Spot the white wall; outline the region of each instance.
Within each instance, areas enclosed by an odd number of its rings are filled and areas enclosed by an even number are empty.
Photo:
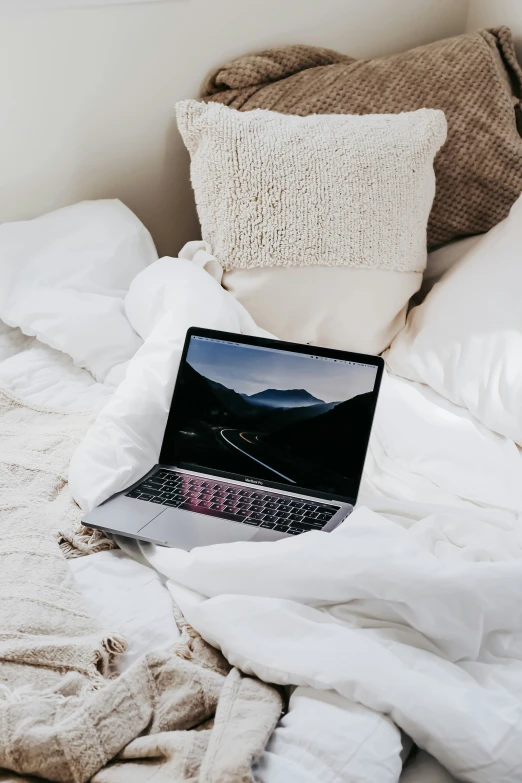
[[[470,0],[467,24],[467,30],[471,31],[487,27],[492,27],[505,25],[511,27],[513,33],[516,41],[518,58],[522,63],[522,0]]]
[[[392,52],[464,31],[469,0],[167,0],[163,2],[27,13],[0,17],[0,221],[28,218],[84,198],[120,197],[150,228],[161,254],[174,253],[198,231],[188,177],[188,159],[174,126],[174,104],[178,99],[197,95],[206,71],[230,57],[263,47],[300,42],[336,48],[360,57]]]

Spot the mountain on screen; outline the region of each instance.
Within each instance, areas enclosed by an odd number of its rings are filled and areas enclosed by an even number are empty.
[[[274,389],[268,389],[251,395],[240,395],[247,401],[259,405],[278,408],[292,408],[316,405],[318,404],[325,405],[324,401],[317,398],[305,390],[301,389],[282,390]]]
[[[262,442],[289,455],[303,459],[313,464],[317,454],[322,452],[323,466],[335,471],[343,471],[348,475],[357,475],[362,469],[362,461],[365,455],[372,419],[373,393],[363,393],[335,406],[313,418],[297,422],[292,422],[276,431],[267,434],[262,438]]]
[[[278,428],[326,413],[334,407],[337,403],[325,403],[304,390],[282,390],[268,389],[250,396],[239,393],[218,382],[205,377],[187,363],[184,373],[184,386],[186,397],[185,405],[190,408],[196,405],[204,417],[212,411],[215,418],[223,417],[223,421],[234,422],[235,426],[248,426],[273,429]]]
[[[356,495],[371,424],[374,403],[372,393],[363,393],[343,402],[324,403],[303,389],[279,390],[270,388],[251,396],[241,394],[223,384],[207,378],[187,362],[182,371],[181,383],[176,389],[176,403],[173,436],[176,450],[187,464],[206,465],[230,473],[274,480],[276,475],[302,486],[343,487],[343,494],[350,498]]]
[[[253,416],[256,412],[254,407],[239,393],[234,390],[227,387],[219,382],[208,379],[193,370],[194,376],[194,381],[197,374],[197,384],[201,386],[206,384],[225,407],[225,409],[240,416]]]

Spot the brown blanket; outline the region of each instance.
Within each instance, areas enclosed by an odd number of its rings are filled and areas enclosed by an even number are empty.
[[[423,107],[442,109],[448,122],[448,137],[435,162],[437,190],[428,226],[428,246],[433,247],[460,236],[484,232],[503,219],[522,190],[522,141],[516,123],[521,118],[522,70],[517,62],[510,30],[506,27],[467,34],[422,46],[404,53],[368,60],[359,60],[328,50],[305,46],[290,46],[243,56],[215,70],[206,81],[202,97],[224,103],[241,111],[262,108],[290,114],[337,113],[393,113],[416,110]]]

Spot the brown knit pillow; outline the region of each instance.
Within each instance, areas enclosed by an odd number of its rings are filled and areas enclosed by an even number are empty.
[[[521,129],[522,70],[517,62],[510,30],[504,27],[462,35],[427,45],[400,54],[368,60],[358,60],[328,50],[305,46],[284,47],[242,57],[216,70],[208,79],[204,89],[204,96],[243,111],[259,108],[300,115],[333,113],[352,114],[395,113],[426,108],[443,109],[448,123],[448,138],[435,161],[437,190],[428,225],[428,246],[434,247],[458,237],[485,232],[506,217],[512,204],[522,191],[522,139],[517,128],[517,114]]]

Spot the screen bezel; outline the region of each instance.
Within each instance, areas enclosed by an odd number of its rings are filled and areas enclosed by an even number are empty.
[[[266,348],[272,348],[290,352],[373,365],[377,368],[376,380],[372,394],[371,423],[365,448],[366,455],[374,420],[375,413],[384,367],[384,361],[381,357],[304,344],[295,343],[261,337],[257,337],[224,331],[192,327],[188,329],[180,361],[178,375],[174,389],[161,449],[159,461],[161,465],[171,466],[203,473],[236,481],[244,481],[268,488],[315,497],[336,500],[354,505],[356,501],[363,472],[363,467],[356,479],[357,492],[354,498],[323,492],[319,490],[280,483],[239,474],[228,473],[192,463],[184,463],[169,447],[170,438],[167,438],[167,434],[174,424],[176,404],[176,394],[179,389],[178,380],[187,356],[191,338],[195,336]]]

